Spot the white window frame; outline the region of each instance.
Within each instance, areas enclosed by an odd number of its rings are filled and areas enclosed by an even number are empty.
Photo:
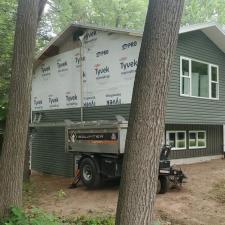
[[[190,97],[195,98],[207,99],[214,100],[219,100],[219,66],[214,64],[213,64],[203,61],[192,58],[181,56],[180,57],[180,96]],[[207,64],[208,68],[209,76],[209,82],[208,86],[209,90],[209,97],[205,97],[195,96],[192,95],[192,61],[198,62],[200,63]],[[182,77],[189,78],[190,82],[189,87],[189,95],[185,94],[182,93]],[[190,61],[189,62],[189,75],[187,76],[183,76],[182,71],[182,60]],[[212,83],[217,83],[218,87],[217,96],[216,98],[213,98],[211,92],[211,87]],[[217,82],[213,81],[212,80],[212,74],[211,69],[212,67],[216,67],[217,69]]]
[[[207,147],[207,135],[205,130],[189,130],[188,133],[188,145],[189,149],[203,149]],[[195,146],[191,147],[190,144],[190,133],[194,133],[198,134],[196,135],[196,141],[198,145],[198,135],[199,132],[203,132],[205,135],[205,146]]]
[[[175,144],[176,146],[177,133],[181,133],[180,132],[184,133],[185,137],[185,147],[181,148],[173,147],[170,149],[175,150],[186,150],[187,148],[187,138],[186,131],[182,130],[168,130],[170,131],[166,131],[166,142],[169,146],[169,134],[171,133],[175,133]]]
[[[218,88],[218,90],[216,94],[217,94],[217,97],[215,98],[211,98],[213,99],[217,99],[218,101],[219,97],[219,67],[215,65],[211,64],[210,65],[210,81],[211,79],[210,86],[210,96],[212,97],[211,89],[212,91],[211,87],[212,88],[211,86],[213,82],[214,83],[217,84]],[[212,78],[212,67],[218,68],[217,69],[217,81],[213,81]]]

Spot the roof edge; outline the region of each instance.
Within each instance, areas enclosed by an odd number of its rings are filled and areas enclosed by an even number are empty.
[[[133,30],[127,29],[113,28],[97,26],[92,24],[88,24],[76,23],[72,22],[74,23],[71,23],[63,30],[48,43],[45,48],[38,52],[36,56],[35,57],[35,61],[38,61],[43,54],[60,38],[69,30],[73,28],[77,28],[92,29],[102,31],[112,32],[119,33],[127,34],[133,36],[137,36],[141,37],[143,35],[143,31]],[[179,34],[182,34],[194,31],[200,30],[204,30],[208,28],[216,27],[220,33],[221,32],[224,36],[224,40],[225,38],[225,33],[223,29],[215,22],[212,22],[208,23],[203,23],[185,26],[181,27],[179,31]]]

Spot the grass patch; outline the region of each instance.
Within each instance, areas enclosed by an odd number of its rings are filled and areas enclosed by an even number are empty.
[[[10,217],[3,220],[0,220],[0,225],[115,225],[115,218],[112,216],[87,217],[80,217],[75,219],[61,218],[60,218],[55,215],[43,212],[42,210],[35,208],[25,212],[25,211],[19,208],[18,208],[13,207],[11,210]]]
[[[212,189],[210,191],[210,197],[216,201],[220,203],[224,203],[223,204],[225,203],[225,180],[223,180],[219,182],[214,184],[212,187]]]
[[[15,207],[11,209],[11,213],[8,219],[0,220],[0,225],[115,225],[115,217],[110,215],[108,216],[89,217],[85,217],[85,216],[73,219],[65,218],[60,218],[55,215],[43,212],[42,210],[35,208],[32,209],[26,212],[19,208],[15,208]],[[164,224],[159,221],[155,221],[154,225],[162,225]]]
[[[36,186],[30,181],[31,182],[27,182],[23,183],[23,204],[25,208],[31,208],[34,206],[32,205],[37,205],[39,200],[37,194],[36,195],[37,190]]]
[[[87,217],[83,216],[76,219],[64,219],[63,223],[70,225],[115,225],[115,218],[112,216],[107,216],[91,217]]]
[[[3,219],[5,220],[0,221],[0,225],[60,225],[62,224],[58,218],[51,214],[44,213],[44,212],[39,209],[37,209],[35,208],[26,213],[22,209],[13,207],[11,210],[11,212],[9,218]]]

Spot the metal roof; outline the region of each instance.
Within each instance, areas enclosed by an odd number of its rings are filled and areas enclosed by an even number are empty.
[[[37,60],[38,60],[53,46],[60,46],[63,41],[77,30],[80,28],[86,29],[90,29],[109,32],[125,34],[129,35],[134,36],[142,37],[143,33],[143,31],[139,31],[126,29],[113,28],[103,27],[87,24],[73,23],[68,26],[54,38],[53,38],[43,50],[39,52],[35,58]],[[201,30],[210,40],[216,44],[218,48],[222,50],[225,54],[225,34],[224,32],[217,23],[201,23],[203,24],[198,24],[185,26],[180,28],[179,34],[182,34],[194,31]]]

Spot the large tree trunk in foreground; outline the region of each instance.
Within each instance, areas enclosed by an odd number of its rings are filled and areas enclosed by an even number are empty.
[[[122,175],[116,219],[116,225],[148,225],[152,224],[154,202],[156,194],[156,187],[158,179],[158,174],[160,150],[165,124],[165,113],[168,88],[172,68],[172,64],[175,54],[180,24],[184,2],[184,0],[150,0],[142,42],[133,93],[125,151]]]
[[[6,124],[6,128],[4,138],[2,152],[0,160],[0,218],[7,215],[11,206],[22,206],[22,190],[23,172],[27,135],[29,117],[32,74],[35,44],[37,28],[41,13],[47,0],[19,0],[18,6],[16,28],[15,35],[11,82],[10,84],[9,107]]]

